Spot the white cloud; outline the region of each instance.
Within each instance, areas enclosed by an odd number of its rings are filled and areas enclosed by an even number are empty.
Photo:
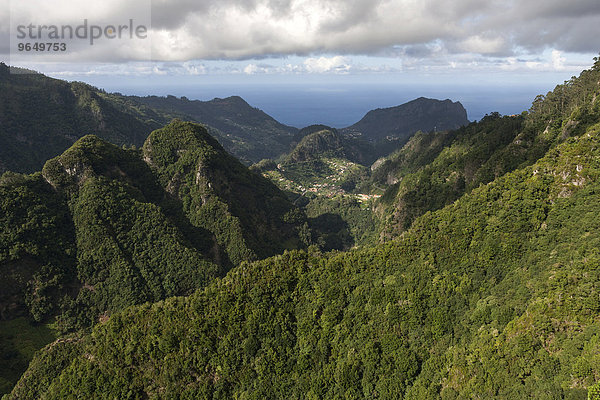
[[[557,50],[553,50],[551,54],[552,61],[552,65],[555,70],[562,70],[565,68],[564,64],[566,60],[566,58],[562,57],[562,53],[561,52]]]
[[[207,69],[204,65],[200,64],[195,64],[191,62],[184,62],[182,65],[184,69],[188,75],[203,75],[207,74]]]
[[[256,74],[259,70],[258,66],[255,64],[248,64],[243,70],[244,73],[249,75]]]
[[[313,58],[308,58],[304,61],[304,65],[307,72],[312,73],[323,73],[327,72],[342,73],[347,73],[350,71],[351,67],[347,58],[342,56],[334,56],[329,58],[325,57]]]
[[[168,73],[168,71],[158,66],[154,66],[152,70],[153,74],[158,75],[167,75]]]

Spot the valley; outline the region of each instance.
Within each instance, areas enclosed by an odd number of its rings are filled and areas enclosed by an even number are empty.
[[[373,110],[357,123],[341,130],[319,124],[300,129],[285,126],[238,97],[203,102],[173,97],[132,97],[38,75],[7,76],[5,64],[0,67],[0,140],[6,144],[0,151],[0,357],[0,392],[5,400],[84,398],[240,398],[382,399],[541,398],[597,399],[600,394],[600,209],[600,59],[596,58],[592,67],[533,100],[530,109],[507,117],[493,111],[478,121],[469,122],[461,103],[421,98],[394,108]]]

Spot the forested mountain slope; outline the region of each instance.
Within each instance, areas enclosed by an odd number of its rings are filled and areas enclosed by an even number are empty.
[[[474,189],[443,208],[416,218],[409,229],[390,243],[343,253],[320,254],[294,251],[258,262],[242,264],[189,297],[178,297],[155,303],[129,308],[95,327],[90,335],[75,334],[40,351],[8,399],[103,398],[366,398],[413,399],[498,398],[583,399],[597,395],[600,376],[600,220],[600,99],[597,86],[589,85],[579,93],[558,137],[552,133],[554,118],[562,114],[539,114],[541,119],[532,119],[532,138],[548,136],[550,145],[541,157]],[[536,106],[554,104],[550,93],[543,102],[534,102],[534,115]],[[581,77],[600,73],[600,62]]]
[[[5,173],[0,179],[0,322],[13,320],[21,316],[31,316],[35,321],[44,322],[56,317],[55,329],[64,332],[89,326],[130,305],[157,301],[171,296],[189,294],[241,262],[254,260],[305,246],[298,237],[298,231],[306,217],[268,180],[251,172],[222,148],[201,125],[176,121],[152,133],[141,150],[124,150],[91,135],[82,137],[65,153],[47,162],[42,172],[29,175]],[[3,339],[0,328],[1,369],[8,374],[12,365],[23,369],[22,364],[12,359],[18,356]]]
[[[398,106],[369,111],[360,121],[342,130],[343,133],[359,135],[365,140],[375,142],[386,140],[394,140],[403,145],[414,133],[420,130],[425,132],[449,130],[456,129],[469,123],[466,111],[460,103],[449,100],[438,100],[421,97]]]
[[[304,222],[302,214],[275,185],[261,176],[252,172],[231,155],[200,125],[176,120],[165,127],[152,133],[143,146],[143,157],[157,175],[163,187],[173,196],[181,201],[186,215],[194,225],[205,227],[215,234],[220,244],[225,246],[231,260],[236,264],[246,260],[261,258],[280,253],[285,249],[302,247],[297,235],[297,224]]]
[[[368,165],[375,159],[375,147],[365,141],[340,134],[336,129],[322,125],[314,125],[301,129],[296,138],[299,142],[290,153],[275,161],[266,159],[250,167],[268,178],[286,192],[295,203],[303,208],[308,218],[305,232],[304,241],[324,251],[335,250],[347,250],[354,246],[375,242],[379,236],[379,225],[371,210],[371,196],[355,193],[358,184],[368,179],[369,173]]]
[[[225,98],[216,98],[210,101],[190,100],[184,97],[180,98],[169,96],[164,97],[152,96],[143,97],[135,96],[128,96],[127,100],[144,105],[156,110],[188,120],[199,122],[214,129],[210,132],[228,151],[248,164],[255,163],[265,158],[275,158],[289,151],[294,135],[298,129],[280,123],[262,111],[251,106],[239,96],[233,96]]]
[[[68,82],[50,78],[38,73],[12,73],[7,65],[0,62],[0,173],[8,170],[16,172],[33,172],[40,169],[48,159],[55,157],[64,151],[82,136],[92,133],[112,143],[119,145],[141,145],[149,133],[160,126],[158,122],[144,121],[135,116],[135,110],[116,104],[105,97],[103,92],[86,84],[78,82]]]
[[[285,163],[296,163],[314,160],[324,157],[335,158],[343,158],[355,163],[366,165],[370,165],[374,160],[375,150],[372,146],[365,142],[354,138],[346,137],[333,128],[325,127],[322,130],[318,130],[303,137],[300,141],[285,158]]]
[[[41,74],[23,70],[0,63],[0,173],[7,171],[31,173],[40,169],[47,160],[61,154],[77,140],[87,134],[93,134],[116,145],[141,146],[150,132],[163,126],[175,118],[206,124],[209,131],[228,151],[248,164],[269,157],[276,157],[288,151],[297,129],[281,124],[263,112],[251,106],[237,96],[204,102],[187,100],[183,98],[150,96],[146,97],[124,96],[117,93],[110,93],[81,82],[68,82],[47,77]]]
[[[493,113],[476,122],[457,130],[446,132],[420,133],[412,137],[403,148],[374,164],[371,181],[372,188],[387,188],[378,207],[378,215],[385,220],[384,238],[398,235],[410,227],[415,218],[427,212],[439,209],[480,185],[488,183],[508,172],[533,164],[549,150],[570,137],[580,135],[590,126],[598,122],[600,115],[597,97],[600,93],[600,65],[597,61],[595,66],[561,85],[544,96],[537,96],[529,111],[517,116],[503,116]]]
[[[163,126],[175,118],[204,124],[225,149],[246,164],[250,165],[266,158],[276,158],[289,152],[305,135],[301,130],[280,123],[262,111],[251,106],[238,96],[202,101],[170,96],[124,96],[118,93],[110,93],[81,82],[69,82],[51,78],[35,72],[23,70],[0,63],[0,173],[6,171],[29,173],[39,170],[47,160],[60,154],[85,134],[93,134],[116,145],[141,146],[150,132]],[[438,130],[456,127],[467,123],[465,110],[457,103],[422,98],[394,108],[370,111],[359,123],[342,131],[352,135],[362,134],[365,140],[377,142],[384,140],[384,144],[373,149],[355,140],[350,140],[354,155],[360,156],[360,162],[367,163],[374,157],[388,154],[390,147],[385,135],[404,141],[419,129],[425,131],[433,130],[435,125]]]

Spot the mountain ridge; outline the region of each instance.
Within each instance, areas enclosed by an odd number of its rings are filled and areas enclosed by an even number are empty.
[[[359,135],[369,141],[395,140],[402,144],[413,134],[419,130],[424,132],[450,130],[458,128],[469,123],[466,111],[460,102],[454,102],[448,99],[440,100],[421,97],[397,106],[377,109],[369,111],[361,120],[351,126],[341,129],[341,132],[351,135]]]
[[[361,399],[375,394],[380,397],[416,399],[444,396],[534,397],[548,392],[582,399],[593,384],[598,365],[592,363],[599,348],[596,291],[583,280],[556,281],[561,267],[580,276],[586,273],[597,278],[597,255],[583,264],[567,261],[569,254],[554,260],[553,253],[581,234],[570,230],[584,223],[591,234],[572,245],[580,246],[580,257],[592,257],[599,233],[597,221],[585,217],[600,206],[597,195],[600,166],[597,161],[600,130],[598,123],[579,136],[566,141],[533,165],[507,174],[488,185],[482,186],[441,210],[421,216],[400,240],[376,247],[325,255],[291,252],[239,268],[188,298],[173,298],[160,303],[130,308],[94,328],[94,336],[73,341],[67,351],[74,359],[63,362],[63,352],[50,348],[43,353],[47,359],[36,359],[11,396],[25,399],[40,395],[55,398],[108,394],[122,398],[126,393],[163,397],[163,393],[224,398],[245,394],[273,398],[287,398],[309,393],[332,399],[351,392]],[[560,303],[560,293],[579,294],[577,299]],[[135,359],[139,367],[130,375],[126,372]],[[172,374],[159,374],[167,365]],[[569,217],[564,209],[579,210]],[[586,345],[586,352],[571,350]],[[193,358],[179,356],[181,349]],[[523,268],[523,261],[531,262],[530,268]],[[484,372],[491,369],[502,378]]]
[[[185,97],[178,98],[174,96],[161,97],[157,96],[128,96],[127,99],[170,114],[180,115],[187,119],[191,118],[196,122],[202,123],[213,128],[212,132],[230,152],[247,163],[257,162],[264,158],[273,158],[287,151],[297,129],[280,123],[270,116],[257,108],[251,106],[239,96],[234,95],[224,98],[216,98],[207,101],[195,100],[190,100]],[[249,147],[238,142],[245,140]]]
[[[298,235],[305,216],[271,182],[252,172],[227,152],[201,125],[176,120],[152,133],[141,150],[122,149],[93,135],[83,136],[61,155],[46,162],[43,171],[28,175],[7,172],[0,177],[0,362],[0,390],[6,390],[11,375],[25,369],[28,360],[12,346],[18,344],[4,334],[4,327],[28,315],[32,321],[23,325],[33,334],[53,320],[52,330],[60,334],[86,328],[131,305],[158,301],[167,297],[186,295],[237,265],[305,246]]]
[[[403,398],[407,400],[429,398],[597,398],[600,387],[600,253],[600,225],[597,216],[600,211],[600,59],[591,69],[536,100],[527,115],[503,117],[496,115],[451,133],[422,133],[390,159],[403,181],[413,178],[425,194],[453,186],[463,173],[465,187],[414,218],[409,227],[385,243],[342,252],[292,251],[263,260],[242,264],[188,297],[175,297],[156,303],[131,307],[94,326],[91,334],[79,333],[48,347],[37,355],[8,399],[88,397],[209,398]],[[464,145],[483,137],[490,140],[478,147]],[[423,149],[423,155],[410,155],[409,149]]]
[[[175,118],[206,124],[210,132],[227,150],[248,165],[287,153],[299,142],[304,134],[296,128],[284,125],[238,96],[203,101],[171,96],[124,96],[118,93],[110,93],[81,82],[68,82],[48,77],[38,73],[10,73],[11,66],[0,63],[0,143],[0,173],[7,170],[30,173],[42,168],[45,161],[62,153],[79,138],[87,134],[94,134],[119,146],[141,146],[149,133],[165,125]],[[404,131],[404,135],[410,135],[420,129],[427,131],[430,125],[422,121]],[[350,126],[339,131],[347,136],[357,135]],[[387,145],[376,149],[378,156],[384,155],[388,149]],[[365,139],[377,141],[382,137],[365,135]]]
[[[39,73],[10,73],[10,67],[1,62],[0,67],[0,140],[0,173],[8,170],[31,173],[42,168],[46,161],[60,154],[82,136],[92,133],[119,146],[141,146],[150,132],[168,124],[174,117],[206,124],[208,120],[217,126],[209,126],[210,132],[231,152],[249,164],[254,160],[259,161],[265,155],[274,156],[287,151],[296,129],[279,123],[263,112],[251,106],[238,96],[204,102],[184,100],[172,96],[163,98],[155,97],[144,98],[110,93],[81,82],[68,82],[48,77]],[[153,108],[145,104],[152,99],[154,103],[168,101],[186,105],[205,105],[209,110],[191,110],[193,115],[174,109]]]

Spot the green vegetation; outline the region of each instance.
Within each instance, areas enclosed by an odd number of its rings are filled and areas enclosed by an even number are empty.
[[[284,163],[291,164],[305,162],[322,158],[342,158],[357,164],[367,165],[371,164],[375,158],[375,148],[371,145],[361,140],[344,136],[335,129],[318,125],[305,128],[299,132],[305,135],[289,154],[285,158]]]
[[[332,128],[317,125],[302,129],[298,135],[304,135],[290,154],[282,158],[281,163],[277,164],[273,160],[265,159],[250,168],[261,173],[290,195],[296,204],[303,207],[309,219],[304,224],[301,233],[304,243],[308,245],[315,245],[323,251],[348,249],[354,246],[375,242],[378,234],[378,223],[372,214],[372,200],[376,197],[358,193],[358,187],[369,178],[369,169],[359,163],[365,160],[371,161],[375,150],[372,146],[355,139],[344,137]]]
[[[460,103],[447,100],[440,101],[421,97],[404,104],[394,107],[369,111],[362,119],[355,124],[342,130],[345,134],[357,135],[370,142],[383,143],[386,147],[390,147],[390,142],[396,142],[400,145],[404,144],[414,133],[420,130],[425,132],[451,130],[456,129],[469,123],[466,111]]]
[[[324,158],[314,160],[295,163],[286,163],[279,166],[267,163],[269,169],[265,168],[265,163],[258,167],[263,169],[263,175],[275,183],[280,189],[300,194],[317,193],[324,196],[329,196],[347,192],[352,192],[357,185],[368,177],[367,168],[342,158]]]
[[[151,134],[142,151],[122,150],[87,135],[66,153],[45,165],[43,173],[26,176],[5,173],[0,182],[7,199],[0,215],[6,225],[0,265],[27,292],[32,280],[52,280],[48,296],[63,291],[72,302],[57,318],[57,328],[94,326],[67,334],[40,350],[6,399],[122,398],[183,399],[253,399],[274,398],[297,399],[453,399],[474,398],[597,399],[600,379],[600,142],[600,65],[598,58],[593,68],[535,101],[529,113],[504,118],[496,114],[456,131],[419,133],[403,149],[375,165],[370,183],[376,191],[390,185],[378,204],[389,240],[380,244],[324,253],[320,249],[342,249],[376,240],[380,232],[371,212],[372,199],[357,194],[330,196],[294,196],[307,215],[288,201],[274,186],[227,155],[202,126],[177,121]],[[277,246],[267,241],[309,244],[308,250],[294,250],[253,262],[258,245]],[[41,244],[65,223],[73,226],[63,234],[64,250]],[[264,173],[287,168],[266,160],[253,168]],[[34,275],[47,258],[70,261],[46,267],[47,274]],[[229,266],[223,257],[241,262],[223,275]],[[4,359],[10,359],[12,349],[3,344]],[[38,218],[29,224],[29,207]],[[197,275],[194,283],[179,278]],[[328,157],[311,160],[326,165]],[[14,372],[2,376],[10,384]],[[52,339],[48,335],[35,346]]]
[[[464,172],[464,159],[479,159],[470,181],[490,179],[441,209],[418,216],[400,238],[376,247],[331,254],[292,252],[254,263],[244,263],[186,299],[179,297],[127,309],[94,328],[92,334],[65,347],[65,351],[73,357],[69,362],[55,346],[41,352],[9,398],[185,398],[446,398],[594,398],[600,374],[600,325],[597,316],[600,311],[600,227],[596,216],[600,211],[600,118],[586,117],[586,129],[570,137],[562,137],[537,161],[529,162],[532,152],[523,152],[514,171],[497,177],[484,174],[492,158],[497,167],[515,139],[512,134],[532,119],[493,116],[456,133],[415,138],[413,144],[427,149],[421,160],[434,159],[422,168],[403,161],[409,156],[401,151],[394,160],[408,175],[456,164]],[[190,173],[198,180],[206,176],[200,169],[189,170],[187,160],[209,159],[214,147],[194,152],[193,145],[211,140],[198,129],[177,123],[165,129],[170,134],[148,139],[144,152],[166,187],[176,187]],[[458,152],[460,142],[482,134],[493,143]],[[307,206],[318,218],[329,207],[351,209],[347,204],[312,203]],[[545,130],[528,148],[546,145]],[[435,156],[433,143],[452,141]],[[192,152],[180,151],[184,146],[168,145],[172,141],[192,147]],[[588,110],[595,110],[600,100],[594,97]],[[173,180],[178,172],[184,177]]]
[[[0,148],[0,173],[8,170],[18,172],[31,172],[41,169],[46,160],[56,156],[65,150],[79,138],[88,133],[93,133],[117,145],[141,145],[150,131],[159,127],[158,123],[146,123],[136,118],[136,110],[113,102],[100,90],[80,82],[67,82],[50,78],[40,74],[12,74],[6,64],[0,63]]]
[[[200,125],[177,121],[151,134],[142,151],[121,149],[92,135],[84,136],[62,155],[47,162],[42,172],[27,176],[6,172],[0,179],[0,315],[4,321],[25,315],[40,323],[56,317],[56,328],[63,333],[86,328],[131,305],[157,301],[172,296],[189,294],[241,262],[270,256],[286,249],[303,247],[298,235],[304,217],[280,191],[266,179],[251,172],[226,152]],[[8,380],[13,382],[24,370],[33,354],[25,352],[6,367]],[[2,357],[12,360],[19,351],[12,339],[2,336]]]
[[[338,195],[330,198],[322,196],[316,196],[310,199],[305,208],[309,225],[312,229],[312,236],[309,243],[316,245],[324,251],[335,250],[346,250],[352,247],[370,244],[377,242],[380,229],[379,222],[371,211],[373,206],[374,200],[351,195]]]
[[[124,96],[117,93],[109,93],[80,82],[67,82],[50,78],[38,73],[13,74],[7,65],[0,62],[0,173],[7,171],[30,173],[41,169],[46,161],[62,153],[85,134],[93,134],[113,144],[140,147],[150,132],[163,126],[175,118],[207,124],[210,132],[227,150],[248,164],[267,157],[276,157],[288,151],[297,129],[280,124],[265,113],[252,107],[239,97],[233,97],[205,102],[188,100],[184,98],[150,96],[146,97]]]
[[[266,158],[274,159],[287,153],[315,128],[332,132],[330,127],[316,126],[301,130],[281,124],[262,111],[251,106],[238,96],[208,101],[190,100],[186,98],[149,96],[145,97],[125,96],[118,93],[110,93],[80,82],[67,82],[50,78],[38,73],[10,74],[10,66],[0,63],[0,141],[4,144],[0,149],[0,173],[7,171],[29,173],[39,170],[47,160],[61,154],[78,139],[87,134],[93,134],[119,146],[141,146],[150,132],[163,126],[175,118],[204,124],[225,149],[248,165]],[[434,130],[429,125],[434,114],[441,118],[438,130],[467,123],[463,107],[452,112],[447,110],[447,102],[419,99],[390,111],[385,121],[394,126],[409,121],[403,128],[403,135],[409,135],[419,129]],[[350,136],[355,135],[354,127],[343,131],[352,133],[344,137],[345,158],[364,165],[370,164],[375,158],[389,153],[390,142],[385,141],[383,147],[373,146]],[[369,115],[364,138],[373,139],[367,134],[373,122]],[[456,121],[449,125],[442,122],[449,118]]]
[[[327,255],[293,251],[267,260],[241,265],[188,298],[177,298],[127,309],[94,328],[92,334],[79,344],[78,353],[44,388],[33,387],[44,399],[77,397],[138,398],[439,398],[584,398],[599,376],[600,326],[596,316],[600,310],[599,264],[600,232],[596,216],[600,209],[600,123],[581,136],[567,140],[530,167],[510,173],[466,195],[453,204],[419,218],[400,240],[375,247]],[[27,385],[20,383],[9,398],[32,399]],[[43,370],[44,358],[32,362],[32,370]]]
[[[35,321],[41,321],[56,312],[61,295],[72,282],[75,272],[75,235],[66,201],[56,194],[39,173],[29,176],[7,173],[0,178],[0,313],[3,319],[11,319],[29,313]]]
[[[296,222],[286,217],[299,211],[294,206],[280,190],[265,178],[252,172],[224,150],[215,139],[210,136],[203,126],[176,120],[164,128],[153,132],[144,145],[143,156],[156,173],[166,190],[181,201],[186,214],[193,225],[209,230],[215,235],[219,244],[225,247],[232,262],[238,265],[241,261],[270,256],[290,248],[298,248],[301,244],[297,236]]]
[[[503,152],[516,137],[523,123],[522,117],[501,117],[497,115],[491,115],[458,130],[444,133],[416,134],[401,150],[390,157],[373,172],[373,186],[377,188],[391,184],[382,197],[379,214],[387,217],[387,233],[392,234],[404,231],[410,227],[415,218],[429,211],[440,209],[483,183],[487,183],[517,167],[515,162],[517,158],[510,152]],[[504,165],[509,162],[514,163],[510,166]]]
[[[33,323],[22,317],[7,321],[5,320],[0,321],[0,393],[6,393],[10,391],[15,383],[26,369],[30,361],[38,350],[55,340],[58,334],[51,325]]]
[[[511,171],[531,165],[546,154],[549,150],[569,137],[580,135],[600,118],[600,108],[596,98],[600,71],[597,63],[593,68],[559,86],[545,96],[538,96],[529,111],[520,116],[501,116],[497,113],[492,113],[480,121],[451,132],[420,133],[411,138],[404,148],[375,164],[370,184],[372,191],[386,190],[377,209],[379,217],[385,221],[384,237],[393,237],[408,229],[416,218],[428,211],[437,210],[453,202],[461,196],[482,184],[486,184]]]
[[[234,96],[222,99],[218,98],[208,101],[190,100],[184,97],[179,98],[172,96],[161,97],[153,96],[142,97],[130,96],[126,100],[136,104],[145,106],[162,113],[185,120],[197,122],[207,125],[210,133],[222,144],[225,149],[248,165],[265,158],[275,158],[288,151],[297,129],[280,123],[262,111],[251,106],[238,96]]]

